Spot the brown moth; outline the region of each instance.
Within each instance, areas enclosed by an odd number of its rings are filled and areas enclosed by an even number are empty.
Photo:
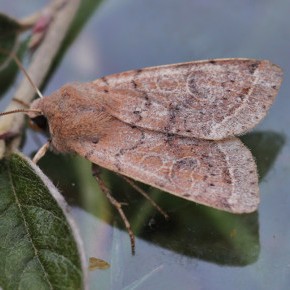
[[[235,135],[243,134],[253,128],[265,115],[274,100],[282,81],[282,69],[266,60],[240,59],[216,59],[153,67],[125,72],[101,78],[89,83],[75,83],[66,85],[51,95],[34,101],[31,106],[32,110],[40,111],[42,116],[47,119],[51,136],[50,148],[61,153],[77,153],[94,163],[113,171],[158,188],[188,200],[233,213],[248,213],[256,210],[259,202],[258,178],[255,162],[251,153]],[[31,112],[30,117],[35,119],[39,118],[39,113]]]

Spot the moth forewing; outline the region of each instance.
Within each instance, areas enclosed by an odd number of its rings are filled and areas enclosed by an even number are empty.
[[[282,69],[266,60],[242,59],[221,59],[192,62],[153,67],[125,72],[104,77],[93,82],[96,92],[103,97],[106,107],[110,114],[127,123],[152,130],[166,133],[212,140],[219,140],[231,136],[243,134],[253,128],[266,114],[276,96],[282,81]]]
[[[132,126],[118,120],[113,120],[111,125],[114,130],[110,130],[97,144],[87,141],[77,143],[73,148],[76,152],[96,164],[134,179],[161,189],[180,197],[222,210],[234,213],[242,213],[256,211],[259,201],[258,177],[254,160],[249,150],[236,137],[223,141],[210,141],[192,138],[182,137],[175,135],[169,137],[165,134]]]

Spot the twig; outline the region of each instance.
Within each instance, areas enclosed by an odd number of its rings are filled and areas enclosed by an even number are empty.
[[[37,87],[40,87],[45,78],[54,59],[67,32],[80,4],[80,0],[53,0],[53,7],[50,3],[49,8],[54,7],[55,11],[51,22],[41,43],[33,55],[30,66],[28,67],[27,72]],[[24,116],[20,114],[13,114],[1,119],[0,124],[0,136],[6,132],[10,132],[16,135],[19,133],[24,123]],[[14,97],[24,103],[29,104],[35,95],[35,91],[31,86],[28,81],[24,78],[17,89]],[[8,111],[22,108],[21,103],[12,101],[5,111]],[[0,148],[0,152],[4,152],[3,148]],[[4,144],[1,141],[0,146]],[[14,145],[11,146],[15,149]]]
[[[66,4],[67,0],[55,0],[53,1],[52,1],[45,7],[40,11],[37,11],[34,13],[25,17],[18,21],[19,23],[23,28],[23,29],[27,29],[33,27],[34,25],[42,15],[47,15],[54,16],[59,9],[60,9]]]

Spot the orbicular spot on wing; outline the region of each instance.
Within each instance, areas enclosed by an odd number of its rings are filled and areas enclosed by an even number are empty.
[[[162,173],[162,168],[167,168],[165,167],[164,166],[164,162],[161,157],[161,156],[148,155],[144,157],[143,157],[141,161],[141,167],[145,170],[153,173],[154,172],[160,172],[160,174],[164,174],[165,172]]]
[[[199,164],[198,160],[192,157],[184,157],[173,161],[170,172],[170,177],[171,181],[175,186],[184,190],[186,188],[191,189],[195,178],[198,183],[199,176],[196,170],[198,168]]]
[[[180,83],[179,83],[177,78],[172,75],[161,75],[163,76],[159,76],[156,80],[156,84],[159,89],[164,92],[176,92],[180,91]]]

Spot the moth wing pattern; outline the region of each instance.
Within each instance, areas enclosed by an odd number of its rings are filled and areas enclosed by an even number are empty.
[[[266,114],[276,96],[282,81],[282,69],[266,60],[242,59],[235,58],[233,59],[221,59],[191,62],[161,66],[129,71],[104,77],[93,82],[94,87],[98,94],[103,100],[110,114],[127,123],[152,130],[167,133],[178,134],[184,136],[215,140],[223,139],[230,136],[239,135],[246,132],[255,126]]]
[[[165,134],[132,126],[115,119],[111,121],[111,125],[114,130],[108,131],[106,135],[101,138],[98,143],[94,145],[93,138],[72,143],[73,150],[92,162],[108,169],[163,190],[183,198],[226,211],[234,213],[252,212],[256,210],[259,202],[258,178],[255,163],[249,150],[236,137],[223,141],[212,141],[176,136],[169,136]]]

